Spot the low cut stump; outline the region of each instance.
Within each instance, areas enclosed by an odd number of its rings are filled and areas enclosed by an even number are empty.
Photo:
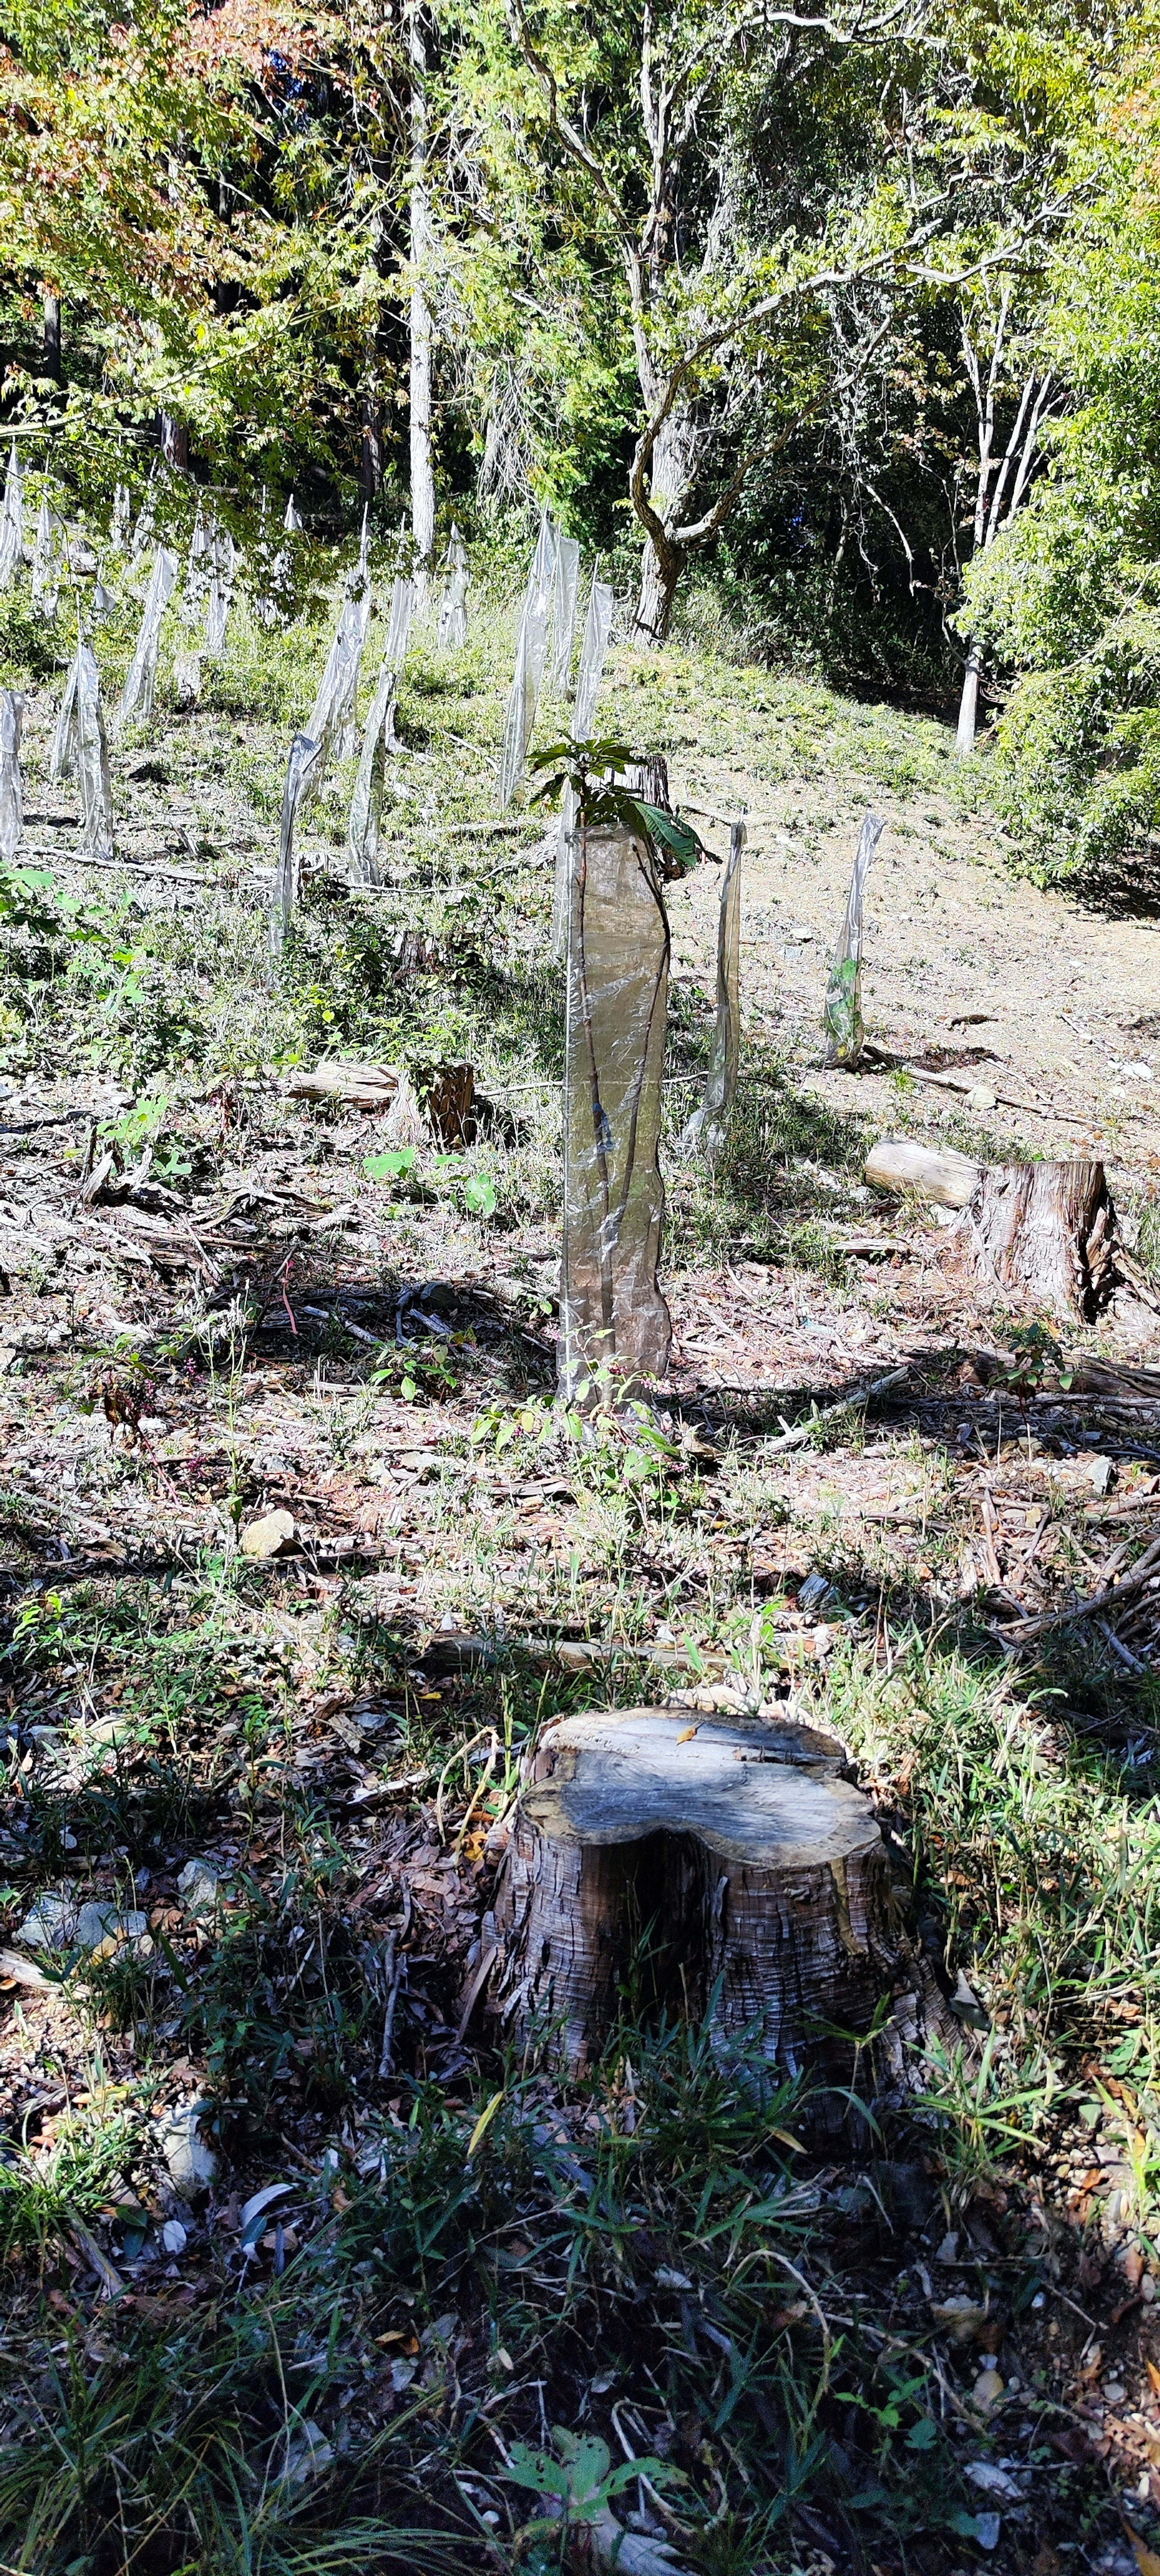
[[[566,1716],[547,1727],[528,1766],[497,1891],[492,2003],[523,2038],[538,2030],[571,2071],[580,2071],[598,2055],[615,2017],[619,1990],[643,1931],[650,1927],[649,1971],[656,2005],[698,2020],[708,2013],[722,2045],[748,2035],[780,2077],[800,2074],[838,2086],[849,2082],[860,2039],[868,2033],[899,1966],[899,1938],[885,1848],[870,1801],[841,1775],[846,1755],[837,1739],[816,1729],[770,1720],[649,1707]]]

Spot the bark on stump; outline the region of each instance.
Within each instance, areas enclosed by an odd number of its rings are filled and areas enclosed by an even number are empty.
[[[839,1776],[843,1750],[832,1736],[769,1721],[645,1708],[565,1717],[545,1730],[520,1797],[494,1912],[499,1959],[492,1981],[493,2002],[520,2035],[543,2029],[567,2067],[576,2072],[598,2055],[614,2018],[618,1993],[643,1930],[653,1926],[646,1974],[655,2005],[699,2019],[708,2011],[722,2046],[749,2034],[778,2077],[804,2072],[824,2084],[848,2084],[856,2052],[848,2034],[865,2034],[892,1979],[899,1950],[885,1849],[869,1800]],[[821,2125],[840,2126],[846,2104],[820,2103]]]
[[[1120,1278],[1116,1260],[1116,1216],[1101,1162],[1080,1160],[986,1168],[970,1206],[977,1267],[1007,1288],[1021,1289],[1061,1319],[1078,1316],[1091,1321],[1106,1307]]]
[[[977,1276],[1009,1291],[1023,1292],[1030,1301],[1064,1321],[1093,1319],[1105,1309],[1116,1289],[1133,1275],[1117,1237],[1117,1219],[1102,1163],[1088,1160],[981,1166],[954,1152],[934,1152],[907,1139],[887,1137],[875,1144],[864,1167],[869,1183],[885,1190],[917,1189],[922,1195],[964,1211],[963,1226],[955,1231]]]

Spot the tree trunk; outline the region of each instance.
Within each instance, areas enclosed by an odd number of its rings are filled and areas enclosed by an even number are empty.
[[[365,506],[372,506],[378,496],[382,481],[382,410],[377,391],[371,389],[363,393],[361,407],[360,495]]]
[[[61,309],[60,296],[46,292],[43,299],[44,357],[45,374],[59,385],[63,380]]]
[[[1005,1287],[1022,1290],[1062,1320],[1093,1320],[1105,1309],[1122,1277],[1117,1265],[1116,1216],[1101,1162],[1079,1161],[991,1167],[983,1171],[969,1211],[977,1270]]]
[[[969,756],[973,752],[976,734],[978,689],[981,659],[980,649],[976,641],[971,640],[964,674],[956,736],[956,754],[961,757]]]
[[[188,425],[163,412],[160,417],[161,443],[162,453],[166,463],[175,470],[184,473],[189,469],[189,432]]]
[[[413,275],[410,303],[410,464],[412,531],[416,552],[416,599],[424,601],[434,559],[435,499],[432,436],[432,375],[433,325],[425,288],[424,271],[430,257],[433,235],[428,170],[427,51],[422,0],[411,0],[409,15],[411,176],[410,193],[410,257]]]
[[[668,638],[677,585],[687,560],[687,549],[681,544],[677,533],[682,513],[693,486],[696,446],[695,427],[689,414],[674,409],[657,432],[650,462],[648,510],[660,527],[659,537],[654,526],[648,534],[642,559],[640,591],[633,632],[646,644],[658,645]]]
[[[668,639],[677,587],[685,558],[677,549],[667,550],[663,563],[650,536],[646,542],[642,558],[639,596],[633,627],[634,636],[645,645],[660,645]]]
[[[831,1736],[770,1721],[647,1708],[564,1717],[541,1736],[518,1806],[496,1902],[493,2003],[524,2040],[540,2031],[570,2070],[582,2069],[599,2055],[614,2022],[621,1987],[640,1955],[642,1930],[651,1927],[645,1965],[652,2007],[700,2019],[707,2014],[722,2051],[745,2041],[780,2080],[803,2073],[828,2086],[849,2084],[857,2052],[855,2035],[868,2032],[897,1967],[900,1947],[884,1845],[869,1801],[840,1777],[844,1748]],[[821,2126],[839,2126],[845,2105],[833,2095],[820,2103]]]

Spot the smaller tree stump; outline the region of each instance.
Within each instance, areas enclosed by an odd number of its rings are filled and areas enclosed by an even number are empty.
[[[966,1265],[984,1282],[1024,1296],[1062,1321],[1093,1320],[1107,1307],[1116,1289],[1139,1276],[1118,1239],[1116,1214],[1102,1163],[1086,1160],[980,1166],[954,1151],[933,1151],[906,1138],[884,1137],[874,1145],[864,1167],[868,1183],[888,1191],[915,1188],[924,1196],[964,1211],[955,1239],[964,1246]]]
[[[1075,1316],[1091,1321],[1106,1307],[1121,1277],[1116,1258],[1116,1216],[1101,1162],[1078,1160],[985,1168],[970,1205],[978,1270],[991,1273],[1006,1288],[1019,1289],[1062,1320]]]
[[[519,1801],[494,1911],[498,1958],[492,1981],[493,2003],[524,2037],[542,2029],[571,2071],[581,2070],[599,2054],[614,2020],[620,1988],[646,1931],[645,1976],[655,2006],[711,2020],[723,2044],[751,2032],[772,2069],[844,2085],[854,2066],[850,2034],[866,2034],[898,1961],[898,1943],[885,1849],[869,1800],[839,1775],[844,1756],[836,1739],[806,1728],[678,1710],[642,1708],[564,1717],[542,1735]]]

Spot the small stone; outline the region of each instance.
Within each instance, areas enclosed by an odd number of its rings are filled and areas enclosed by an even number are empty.
[[[975,2537],[980,2547],[989,2552],[997,2547],[1001,2529],[1001,2518],[996,2512],[979,2513],[975,2518]]]
[[[184,2251],[187,2243],[187,2230],[179,2220],[172,2219],[165,2222],[161,2230],[161,2241],[163,2249],[169,2256],[178,2256]]]
[[[1156,2284],[1154,2276],[1150,2272],[1145,2272],[1140,2282],[1140,2294],[1144,2304],[1152,2304],[1156,2298]]]
[[[292,1515],[284,1509],[279,1509],[251,1523],[242,1531],[239,1544],[241,1552],[251,1559],[268,1560],[286,1552],[293,1544],[297,1535],[297,1525]]]
[[[91,1900],[82,1905],[76,1917],[75,1936],[77,1944],[91,1954],[111,1944],[118,1948],[122,1942],[139,1940],[148,1933],[148,1919],[146,1913],[136,1910],[124,1912],[114,1903]]]
[[[1114,1478],[1114,1462],[1109,1458],[1097,1455],[1083,1461],[1083,1472],[1097,1496],[1104,1496],[1109,1490]]]
[[[985,1083],[981,1082],[972,1086],[966,1095],[966,1106],[978,1112],[988,1112],[994,1110],[998,1104],[997,1095],[993,1089]]]
[[[200,2123],[212,2117],[213,2105],[201,2097],[194,2097],[184,2103],[174,2106],[159,2124],[159,2141],[174,2188],[183,2199],[191,2200],[211,2184],[217,2170],[218,2158],[203,2136]]]
[[[211,1863],[201,1858],[194,1858],[185,1864],[177,1879],[177,1889],[186,1910],[192,1916],[212,1916],[217,1910],[220,1883],[218,1873]]]
[[[1124,2401],[1126,2394],[1126,2389],[1123,2383],[1113,2378],[1102,2383],[1102,2394],[1107,2401],[1114,2405],[1120,2404]]]
[[[993,2365],[982,2371],[972,2392],[973,2404],[984,2410],[989,2410],[1003,2394],[1004,2382],[997,2369]]]
[[[58,1893],[45,1891],[38,1898],[32,1910],[14,1934],[15,1940],[30,1948],[48,1949],[68,1947],[74,1936],[77,1915],[70,1899]]]
[[[957,2262],[959,2237],[958,2231],[949,2231],[943,2238],[935,2254],[935,2261],[941,2265],[953,2265]]]

